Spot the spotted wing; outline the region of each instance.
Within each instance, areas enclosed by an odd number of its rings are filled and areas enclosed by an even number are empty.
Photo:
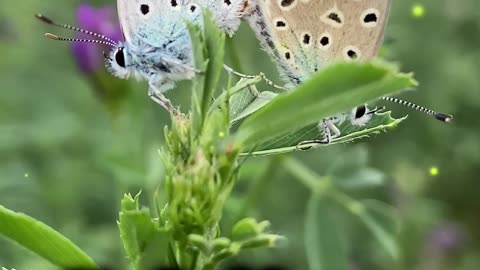
[[[287,77],[288,81],[295,85],[300,83],[327,64],[342,59],[349,59],[368,60],[376,56],[381,45],[388,16],[390,0],[255,0],[257,5],[248,20],[260,40],[276,61],[281,73]]]
[[[188,20],[196,22],[200,17],[201,11],[197,4],[190,0],[117,0],[117,5],[120,21],[125,38],[127,42],[134,46],[140,42],[148,44],[154,47],[161,47],[176,41],[181,42],[188,41],[189,35],[183,20]]]
[[[241,20],[248,5],[249,0],[201,0],[197,2],[203,7],[206,8],[212,12],[213,19],[216,21],[218,27],[223,30],[231,36],[238,28],[240,24]]]
[[[180,44],[188,43],[189,36],[184,20],[199,24],[202,24],[202,12],[200,7],[209,9],[213,15],[213,18],[221,29],[231,34],[238,28],[245,6],[246,0],[117,0],[118,13],[123,31],[126,41],[132,44],[139,42],[144,42],[155,47],[163,46],[167,43],[172,42],[176,42]]]

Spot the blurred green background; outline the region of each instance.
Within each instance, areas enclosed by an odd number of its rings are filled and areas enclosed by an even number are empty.
[[[163,126],[168,123],[167,114],[146,96],[146,83],[114,80],[102,71],[93,79],[79,72],[69,45],[44,39],[43,32],[65,33],[68,37],[74,33],[50,28],[34,19],[33,14],[40,11],[61,22],[74,24],[76,8],[82,1],[39,1],[25,0],[15,3],[1,1],[0,7],[0,205],[29,214],[65,234],[101,264],[113,269],[127,269],[116,225],[119,202],[124,192],[136,193],[142,188],[145,205],[158,185],[162,174],[161,162],[155,152],[162,145]],[[480,171],[480,128],[478,117],[480,113],[480,13],[477,0],[458,0],[394,1],[383,53],[386,58],[399,64],[403,72],[413,72],[420,83],[418,90],[404,93],[401,98],[455,115],[454,124],[449,126],[392,104],[386,104],[397,117],[409,113],[409,118],[395,130],[354,144],[335,146],[293,155],[320,174],[325,174],[329,163],[359,155],[368,159],[368,165],[386,174],[385,183],[355,192],[351,196],[378,199],[395,206],[402,222],[401,231],[397,238],[401,249],[400,260],[393,261],[361,226],[348,224],[348,246],[352,270],[369,269],[480,269],[480,204],[478,175]],[[226,225],[243,203],[244,195],[251,185],[261,186],[260,195],[246,212],[260,219],[269,219],[275,232],[287,236],[288,242],[279,249],[249,253],[231,261],[230,265],[281,265],[291,269],[307,269],[303,243],[304,213],[308,191],[278,165],[278,157],[251,159],[243,168],[241,180],[225,212]],[[244,73],[255,74],[262,71],[277,82],[276,71],[247,26],[243,26],[230,44],[227,60],[237,65],[238,59]],[[0,266],[22,269],[51,269],[50,265],[34,255],[7,241],[0,239]],[[167,95],[186,111],[190,90],[186,82]],[[424,6],[425,14],[420,17],[413,16],[412,9],[417,3]],[[115,5],[115,1],[90,1],[95,6]],[[100,98],[98,92],[102,85],[107,94]],[[432,168],[438,168],[438,174],[431,172]]]

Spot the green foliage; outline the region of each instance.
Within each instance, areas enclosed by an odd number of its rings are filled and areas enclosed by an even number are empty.
[[[309,169],[308,178],[315,184],[306,189],[291,181],[293,175],[282,173],[283,169],[293,167],[284,164],[282,153],[298,150],[299,143],[322,138],[316,123],[322,115],[312,115],[311,124],[294,127],[248,149],[238,147],[233,136],[258,112],[277,96],[260,83],[260,77],[225,86],[222,81],[214,87],[205,87],[213,63],[204,46],[198,46],[195,55],[201,55],[193,92],[185,90],[183,84],[166,95],[183,110],[192,112],[166,131],[168,143],[164,144],[160,135],[168,115],[147,99],[145,92],[146,86],[112,79],[99,73],[100,85],[76,73],[70,59],[68,46],[42,40],[39,34],[48,29],[24,15],[42,11],[61,22],[72,23],[76,1],[52,3],[25,0],[21,9],[13,4],[0,8],[0,47],[4,53],[0,65],[2,89],[8,89],[0,98],[1,108],[0,142],[1,204],[28,213],[64,232],[100,264],[112,269],[126,269],[128,262],[125,256],[139,258],[138,267],[148,268],[162,264],[175,265],[177,260],[212,266],[235,255],[231,263],[263,264],[280,263],[294,269],[307,269],[305,253],[311,265],[324,265],[330,259],[347,260],[348,265],[363,269],[458,269],[477,269],[480,262],[478,239],[478,195],[475,188],[479,156],[478,127],[474,124],[478,113],[478,36],[470,34],[478,32],[477,2],[472,0],[452,4],[448,1],[425,3],[425,15],[420,19],[410,15],[412,3],[398,0],[392,11],[383,56],[400,62],[403,70],[413,70],[421,83],[419,91],[407,93],[401,98],[458,115],[455,126],[447,127],[415,113],[394,132],[380,136],[375,135],[395,126],[403,119],[393,119],[389,113],[376,115],[366,127],[358,128],[341,124],[342,135],[330,145],[302,145],[302,150],[311,146],[316,150],[293,153],[297,163]],[[211,162],[212,171],[222,169],[222,180],[230,173],[231,159],[241,173],[216,203],[201,181],[190,187],[173,186],[166,173],[193,167],[184,165],[198,160]],[[231,231],[235,224],[247,215],[270,220],[274,231],[288,237],[288,245],[268,252],[250,252],[242,257],[240,240],[235,240]],[[276,71],[249,31],[237,32],[232,43],[238,46],[226,49],[229,64],[248,74],[265,72],[274,79]],[[0,261],[2,266],[19,269],[51,269],[51,265],[42,258],[0,240]],[[468,236],[468,246],[461,241],[446,251],[430,242],[439,224],[453,220]],[[219,229],[207,234],[174,235],[164,222],[170,218],[212,225],[222,211]],[[196,207],[186,208],[191,213],[182,217],[166,204],[170,197],[178,208],[194,197],[180,192],[193,191],[202,199],[198,204],[215,204],[213,213]],[[132,198],[135,203],[121,209],[120,226],[116,226],[118,200],[123,193],[134,192],[143,189],[142,198]],[[270,231],[264,231],[262,236],[251,240],[248,245],[268,244]],[[260,155],[278,154],[272,158],[239,158],[237,152]],[[320,250],[327,246],[333,255],[314,256],[312,246]],[[161,150],[167,168],[160,164],[157,151],[160,144],[169,146]],[[311,218],[311,201],[316,201],[317,219]],[[123,253],[118,231],[119,227],[127,244]],[[98,100],[96,87],[105,88],[107,94]],[[198,44],[205,43],[204,32],[197,29]],[[206,149],[202,158],[194,159],[190,153]],[[153,223],[156,231],[148,242],[144,241]],[[370,136],[358,146],[344,143]],[[401,210],[396,213],[378,199],[393,204]],[[429,175],[429,167],[438,167],[438,175]],[[408,112],[389,105],[399,116]],[[298,106],[282,112],[281,116],[297,111]],[[234,59],[235,52],[241,57],[241,68]],[[441,231],[441,235],[455,239],[451,232]],[[215,213],[210,220],[195,217]],[[192,93],[199,103],[190,107]],[[334,224],[337,234],[326,234]],[[403,223],[398,237],[398,217]],[[215,90],[225,89],[214,100]],[[178,256],[177,250],[185,250],[186,256]],[[419,46],[419,44],[442,44],[442,46]],[[158,200],[155,204],[148,204],[152,196]],[[234,153],[224,160],[226,152]],[[190,180],[186,176],[175,180]],[[253,196],[245,191],[253,189]]]
[[[216,24],[210,19],[211,13],[206,9],[203,14],[204,18],[204,26],[202,30],[199,26],[187,23],[192,41],[193,45],[194,59],[194,66],[198,69],[193,88],[192,95],[192,119],[194,127],[194,132],[202,130],[205,117],[218,83],[223,66],[225,35],[223,32],[217,30]],[[196,135],[196,133],[191,135]]]
[[[394,237],[399,233],[398,220],[392,207],[384,204],[378,201],[366,200],[355,205],[351,205],[350,209],[353,214],[357,215],[367,228],[389,254],[393,259],[398,259],[398,247]]]
[[[410,74],[401,74],[389,65],[381,63],[339,63],[326,68],[292,91],[280,95],[253,115],[242,124],[237,135],[237,140],[245,149],[251,149],[268,140],[303,127],[317,121],[351,109],[360,104],[365,103],[381,96],[401,91],[416,85]]]
[[[369,160],[367,151],[363,148],[356,147],[348,150],[345,154],[345,158],[333,161],[327,168],[326,173],[328,175],[333,179],[335,186],[342,190],[349,191],[382,186],[385,182],[385,175],[377,169],[368,166]]]
[[[348,258],[346,250],[339,227],[335,220],[334,209],[328,200],[322,199],[313,194],[308,203],[305,224],[305,246],[310,270],[348,270]]]
[[[155,247],[154,253],[155,251],[156,256],[154,265],[166,265],[169,261],[167,256],[168,252],[168,234],[159,228],[157,222],[152,219],[149,209],[143,208],[142,210],[139,205],[139,199],[140,193],[134,198],[130,195],[125,195],[121,203],[121,211],[119,214],[119,220],[118,224],[120,233],[128,259],[133,265],[135,269],[145,269],[149,268],[144,263],[143,257],[148,255],[147,251],[153,244]]]
[[[47,225],[24,214],[11,211],[0,205],[0,235],[2,235],[35,253],[49,261],[53,264],[60,267],[73,269],[77,268],[92,269],[99,269],[91,258],[72,242],[62,235]]]
[[[342,207],[364,224],[366,227],[379,242],[383,246],[385,251],[394,259],[398,259],[398,249],[395,238],[398,233],[398,222],[395,217],[393,209],[377,201],[359,201],[349,196],[337,188],[333,183],[331,177],[322,177],[316,174],[296,161],[291,159],[285,159],[284,162],[285,167],[312,192],[314,199],[309,202],[307,217],[306,233],[308,237],[313,237],[317,239],[324,237],[328,239],[312,244],[308,241],[309,246],[318,245],[313,247],[322,255],[329,251],[325,251],[324,245],[328,245],[331,241],[328,237],[335,237],[336,232],[332,231],[334,227],[339,227],[331,224],[331,217],[328,211],[332,211],[326,206],[316,205],[322,203],[328,205],[331,201]],[[318,259],[312,251],[308,251],[310,264],[313,269],[329,269],[330,265],[339,265],[339,259],[332,258],[328,255],[321,256]],[[312,232],[312,228],[317,226],[315,222],[319,222],[318,226],[327,228],[318,232]],[[324,220],[319,221],[317,217],[319,212],[326,216]],[[336,243],[338,252],[342,252],[341,243]],[[323,233],[328,234],[333,232],[333,235],[324,236]],[[322,201],[317,201],[319,197]],[[330,263],[330,259],[335,260]]]

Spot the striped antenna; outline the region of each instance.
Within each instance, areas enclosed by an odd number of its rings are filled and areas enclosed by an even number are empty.
[[[426,114],[435,118],[436,119],[446,123],[451,123],[453,120],[453,116],[451,115],[446,114],[437,112],[426,108],[407,101],[406,101],[391,97],[381,97],[382,100],[399,104],[407,107],[412,109]]]
[[[99,40],[81,39],[75,38],[66,38],[60,37],[56,35],[50,33],[46,33],[45,36],[46,37],[50,39],[59,41],[76,42],[82,42],[99,44],[106,45],[113,47],[117,45],[115,44],[107,41]]]
[[[104,35],[90,31],[86,30],[73,26],[65,24],[60,24],[55,22],[51,19],[39,13],[38,13],[34,15],[36,18],[45,23],[50,25],[71,30],[85,34],[102,39],[108,42],[113,44],[117,44],[117,42],[109,38]]]

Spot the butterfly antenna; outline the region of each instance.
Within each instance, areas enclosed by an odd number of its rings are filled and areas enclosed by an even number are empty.
[[[85,34],[99,38],[109,42],[109,43],[116,44],[117,42],[109,38],[104,35],[100,34],[90,31],[86,30],[73,26],[65,24],[60,24],[55,22],[51,19],[39,13],[38,13],[34,15],[36,16],[35,17],[41,21],[50,25],[71,30]]]
[[[58,41],[77,42],[82,42],[99,44],[106,45],[113,47],[117,45],[115,44],[107,41],[99,40],[81,39],[75,38],[66,38],[60,37],[56,35],[50,33],[46,33],[45,36],[46,37],[50,39]]]
[[[407,101],[406,101],[391,97],[382,97],[381,99],[385,101],[396,103],[407,107],[412,109],[426,114],[435,118],[436,119],[446,123],[451,123],[453,120],[453,116],[448,114],[440,113],[426,108]]]

